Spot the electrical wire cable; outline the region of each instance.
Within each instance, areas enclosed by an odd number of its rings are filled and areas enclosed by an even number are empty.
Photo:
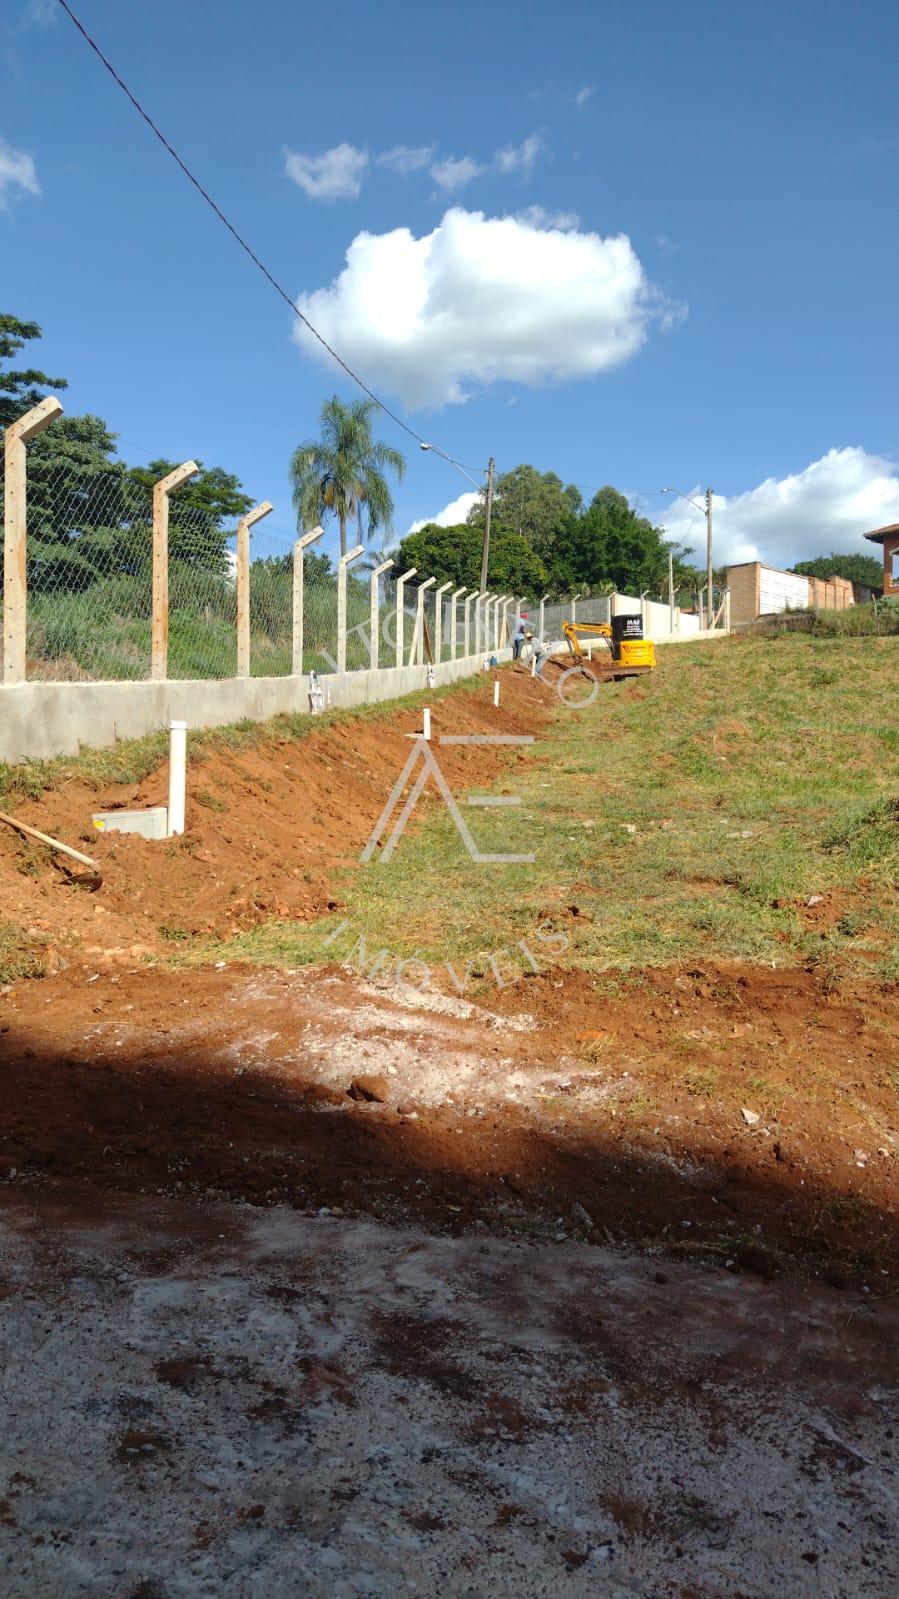
[[[299,308],[285,289],[240,233],[183,159],[132,91],[84,25],[67,0],[57,1],[84,40],[181,171],[276,292],[316,340],[357,386],[400,428],[420,445],[439,456],[464,476],[469,475],[457,460],[439,446],[427,441],[386,404],[334,349]]]

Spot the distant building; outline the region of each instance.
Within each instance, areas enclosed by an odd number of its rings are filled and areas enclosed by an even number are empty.
[[[758,562],[751,562],[727,567],[727,585],[730,592],[730,618],[732,627],[749,624],[760,617],[777,615],[789,610],[810,609],[826,609],[843,610],[854,603],[853,586],[850,581],[835,576],[827,579],[811,578],[775,569]]]
[[[883,591],[885,596],[899,597],[899,523],[893,523],[864,534],[865,538],[882,546],[884,570]]]

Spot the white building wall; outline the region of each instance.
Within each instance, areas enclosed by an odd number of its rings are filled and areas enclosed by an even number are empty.
[[[762,616],[779,613],[789,609],[802,609],[809,605],[809,583],[807,578],[784,572],[762,565],[760,571],[759,611]]]

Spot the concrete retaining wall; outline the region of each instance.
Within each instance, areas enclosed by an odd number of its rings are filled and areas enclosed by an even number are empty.
[[[190,728],[210,728],[248,719],[261,721],[280,713],[309,711],[308,676],[217,680],[29,683],[0,686],[0,760],[10,763],[77,753],[81,747],[107,747],[119,740],[139,737],[176,719],[186,719]],[[427,669],[424,665],[320,675],[326,706],[348,708],[403,696],[427,688]],[[483,657],[474,655],[440,663],[434,668],[436,685],[444,685],[478,673]],[[499,661],[509,660],[511,650],[497,652]]]

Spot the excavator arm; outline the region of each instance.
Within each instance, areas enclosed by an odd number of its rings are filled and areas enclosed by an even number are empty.
[[[580,647],[578,635],[602,638],[608,642],[611,651],[612,628],[606,623],[580,623],[568,621],[563,621],[563,632],[571,654],[575,662],[581,662],[584,658],[583,652]]]

